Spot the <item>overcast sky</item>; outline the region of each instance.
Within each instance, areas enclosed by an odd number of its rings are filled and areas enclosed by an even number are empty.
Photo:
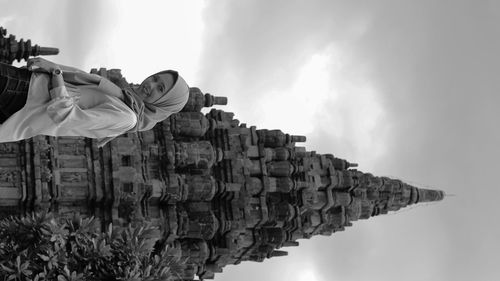
[[[289,248],[289,256],[269,260],[262,263],[247,263],[227,267],[215,280],[361,281],[424,280],[441,281],[500,280],[500,225],[498,221],[500,189],[497,182],[500,135],[500,95],[500,1],[402,1],[285,1],[230,0],[206,1],[16,1],[0,0],[0,25],[19,38],[28,38],[41,45],[59,47],[61,52],[54,61],[88,70],[92,67],[120,68],[129,81],[139,82],[150,74],[168,68],[178,70],[188,83],[214,95],[227,96],[230,104],[223,110],[232,111],[241,122],[267,129],[280,128],[289,133],[307,135],[307,149],[335,155],[359,163],[360,170],[378,175],[399,178],[416,186],[441,189],[452,195],[440,202],[358,222],[344,232],[300,242],[300,247]]]

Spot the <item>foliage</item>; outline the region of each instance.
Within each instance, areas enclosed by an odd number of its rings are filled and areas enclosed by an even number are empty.
[[[159,241],[161,234],[159,229],[146,223],[140,226],[116,227],[109,225],[105,232],[100,231],[100,222],[93,218],[57,218],[52,214],[41,213],[21,218],[13,217],[0,220],[0,279],[5,281],[44,280],[73,281],[114,280],[133,281],[144,280],[148,281],[165,280],[172,280],[171,266],[175,267],[178,260],[174,259],[163,241]]]

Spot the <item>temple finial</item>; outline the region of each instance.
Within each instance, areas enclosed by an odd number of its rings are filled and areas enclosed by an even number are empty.
[[[31,40],[24,41],[24,39],[17,41],[14,35],[9,35],[9,37],[5,37],[7,34],[7,30],[1,27],[0,28],[0,62],[8,64],[12,64],[13,60],[21,61],[22,59],[27,60],[30,56],[51,55],[56,55],[59,53],[59,49],[50,47],[41,47],[37,45],[32,46]]]
[[[418,189],[418,197],[416,203],[430,202],[439,201],[443,200],[445,196],[446,195],[444,191],[438,190],[422,189]]]

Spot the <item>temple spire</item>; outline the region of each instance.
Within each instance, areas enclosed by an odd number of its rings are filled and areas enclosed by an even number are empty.
[[[182,111],[157,124],[152,130],[123,134],[99,149],[95,140],[75,137],[58,137],[38,136],[26,141],[0,144],[0,215],[27,214],[33,211],[53,211],[63,215],[78,213],[83,216],[94,216],[101,221],[103,227],[112,222],[114,226],[147,221],[161,227],[163,238],[171,249],[169,258],[184,261],[176,270],[176,280],[194,280],[195,273],[201,279],[211,279],[228,264],[238,264],[243,261],[262,261],[267,258],[280,257],[288,253],[281,248],[300,245],[298,240],[342,231],[361,220],[388,213],[415,204],[443,200],[445,192],[415,187],[400,180],[371,174],[355,169],[358,165],[331,154],[321,154],[296,145],[306,141],[306,137],[286,133],[279,130],[258,129],[239,122],[233,113],[215,109],[206,114],[202,113],[202,108],[227,104],[227,98],[204,93],[198,88],[191,88],[188,101]],[[0,59],[8,63],[33,53],[24,43],[4,38],[6,31],[0,28]],[[55,49],[38,48],[38,54],[57,53]],[[93,72],[104,76],[107,72],[102,68]]]
[[[21,61],[22,59],[27,60],[31,56],[57,55],[60,51],[56,48],[48,47],[43,47],[36,45],[32,46],[31,40],[24,41],[24,38],[17,41],[15,35],[9,35],[9,37],[5,37],[7,34],[7,30],[0,26],[0,62],[8,64],[12,64],[14,60]]]
[[[422,189],[418,189],[418,195],[416,203],[430,202],[439,201],[443,200],[445,196],[446,195],[444,191],[438,190]]]

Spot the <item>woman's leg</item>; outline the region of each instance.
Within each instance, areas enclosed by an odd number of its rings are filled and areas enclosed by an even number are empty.
[[[26,69],[17,68],[7,64],[0,63],[0,123],[2,123],[19,110],[24,107],[27,97],[31,75],[31,72]]]

